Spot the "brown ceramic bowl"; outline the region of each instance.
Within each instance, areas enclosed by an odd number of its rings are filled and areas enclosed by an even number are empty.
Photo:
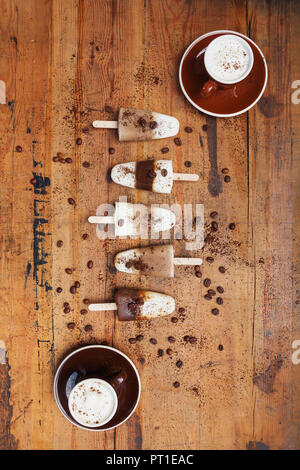
[[[93,431],[105,431],[117,427],[128,419],[132,415],[138,404],[141,391],[141,384],[138,372],[132,361],[122,352],[112,347],[100,345],[90,345],[78,349],[67,356],[61,363],[56,372],[54,380],[54,395],[58,406],[63,415],[73,424],[83,429]],[[118,399],[118,406],[115,414],[109,422],[101,426],[91,428],[78,423],[72,416],[68,407],[68,401],[69,395],[73,387],[82,380],[93,377],[98,378],[111,377],[120,373],[121,371],[125,373],[126,379],[119,387],[116,391]]]

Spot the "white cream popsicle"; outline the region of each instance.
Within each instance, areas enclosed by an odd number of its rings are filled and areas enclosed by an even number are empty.
[[[124,163],[115,165],[111,171],[111,177],[112,181],[125,187],[147,190],[159,193],[171,193],[174,179],[176,181],[198,181],[199,177],[197,174],[189,174],[173,173],[173,165],[171,160],[145,160],[141,161]]]
[[[172,245],[156,245],[146,247],[127,250],[119,253],[115,256],[114,261],[115,266],[119,271],[131,274],[142,274],[147,276],[166,277],[164,278],[174,277],[174,265],[202,265],[202,258],[178,258],[174,257],[174,249]]]
[[[119,288],[115,294],[115,303],[110,303],[90,304],[88,308],[90,311],[94,311],[117,310],[118,318],[121,321],[132,321],[138,319],[150,319],[171,314],[175,309],[175,302],[174,298],[168,295],[160,293],[144,290],[139,290],[128,288]]]
[[[115,236],[139,236],[144,233],[148,232],[148,226],[150,223],[152,232],[160,232],[169,230],[175,226],[176,219],[175,213],[168,209],[154,206],[149,207],[137,204],[132,204],[125,202],[116,202],[114,214],[111,216],[105,216],[101,215],[91,216],[87,219],[90,223],[101,224],[114,224],[115,228]]]
[[[118,119],[118,121],[93,121],[93,127],[98,128],[109,128],[118,129],[119,141],[140,141],[160,139],[175,136],[179,130],[179,121],[175,118],[171,116],[145,110],[141,110],[130,108],[120,108]]]

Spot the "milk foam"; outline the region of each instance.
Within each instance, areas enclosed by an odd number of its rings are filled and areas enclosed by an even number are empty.
[[[112,417],[116,410],[117,404],[117,400],[116,395],[111,386],[101,379],[88,379],[81,382],[74,387],[69,398],[69,408],[72,415],[80,424],[91,427],[96,427],[106,423]]]
[[[246,42],[240,38],[230,35],[224,35],[217,38],[210,43],[205,53],[205,65],[209,74],[216,80],[224,83],[228,82],[239,81],[249,70],[252,66],[252,51]]]

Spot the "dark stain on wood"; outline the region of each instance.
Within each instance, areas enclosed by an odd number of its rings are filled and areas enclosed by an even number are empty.
[[[270,95],[269,96],[263,97],[261,99],[258,103],[258,105],[259,109],[264,116],[268,118],[275,117],[281,114],[283,106],[283,104],[279,103],[278,102],[274,96]]]
[[[13,413],[13,409],[10,403],[10,393],[11,381],[9,373],[10,368],[7,359],[5,351],[0,347],[1,358],[0,367],[0,450],[17,450],[18,444],[11,432],[11,421]]]
[[[249,441],[246,445],[246,449],[249,450],[269,450],[269,446],[268,446],[261,441]]]
[[[142,449],[142,433],[139,416],[135,413],[134,413],[128,421],[128,448],[133,450],[137,450]]]
[[[271,360],[271,362],[267,369],[262,374],[258,375],[254,375],[253,379],[253,383],[258,386],[259,389],[268,394],[272,392],[273,392],[273,388],[275,379],[278,372],[282,366],[283,362],[283,360],[278,357],[278,358]]]
[[[217,152],[217,125],[216,118],[208,116],[206,118],[206,122],[208,126],[207,133],[210,168],[208,186],[209,193],[214,197],[217,197],[222,191],[222,182],[220,177],[218,173]]]

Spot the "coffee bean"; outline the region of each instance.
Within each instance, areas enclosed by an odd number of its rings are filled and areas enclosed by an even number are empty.
[[[83,302],[86,306],[87,305],[90,303],[89,299],[85,298],[84,300],[83,298]]]
[[[89,237],[90,236],[86,233],[85,232],[82,236],[83,241],[84,240],[87,240]]]
[[[85,168],[89,168],[90,167],[90,163],[88,161],[84,161],[82,164],[83,167]]]
[[[184,165],[189,168],[190,167],[192,166],[192,163],[189,161],[185,161]]]
[[[70,275],[71,273],[72,275],[73,271],[71,268],[67,268],[66,267],[65,272]]]
[[[205,132],[206,132],[208,128],[208,124],[207,126],[206,124],[202,126],[202,130]]]
[[[225,267],[221,266],[218,268],[220,273],[225,273],[226,270]]]
[[[162,357],[164,355],[164,351],[162,349],[158,349],[158,351],[157,352],[159,357]]]
[[[212,298],[209,294],[205,294],[204,297],[206,300],[211,300]]]
[[[64,155],[60,152],[57,152],[57,156],[58,158],[62,158],[63,156]]]
[[[184,363],[180,360],[179,360],[176,362],[176,366],[179,368],[181,368],[183,364]]]
[[[68,157],[65,159],[66,163],[70,164],[71,162],[72,164],[72,158]]]
[[[110,155],[113,155],[115,152],[115,148],[111,147],[110,146],[108,150]]]
[[[80,287],[80,282],[78,281],[77,280],[74,284],[77,289]]]
[[[71,322],[67,324],[67,328],[71,330],[73,330],[75,327],[75,323],[73,322]]]
[[[110,274],[116,274],[117,272],[117,268],[113,267],[115,266],[110,266],[109,269]]]
[[[168,339],[169,342],[171,343],[175,343],[176,340],[173,336],[169,336]]]
[[[235,223],[230,223],[229,225],[229,229],[232,230],[234,230],[236,226]]]
[[[189,335],[185,335],[183,339],[184,339],[185,342],[189,342],[190,336]]]
[[[214,258],[212,257],[206,257],[206,261],[211,264],[212,263],[214,262]]]
[[[91,259],[89,262],[88,260],[87,266],[89,269],[93,268],[93,262]]]
[[[168,348],[166,351],[166,352],[168,355],[172,355],[173,351],[171,348]]]
[[[174,141],[175,145],[180,146],[182,145],[182,142],[180,138],[176,137],[175,139],[174,137]]]
[[[201,271],[196,271],[195,273],[196,277],[201,278],[202,276],[202,275]]]
[[[219,309],[217,308],[213,308],[211,311],[213,315],[218,315],[219,313]]]
[[[141,364],[144,365],[146,361],[145,358],[141,357],[138,359]]]
[[[220,344],[218,347],[218,348],[221,352],[224,348],[223,345]]]
[[[224,174],[228,174],[229,173],[229,169],[228,168],[224,168],[220,171]]]
[[[161,171],[161,175],[164,177],[167,176],[168,173],[166,169],[162,169]]]
[[[88,127],[84,127],[83,129],[82,127],[82,132],[86,134],[89,133],[89,128]]]
[[[149,340],[151,344],[156,345],[157,344],[157,340],[154,338],[150,338],[150,340]]]
[[[69,303],[68,302],[64,302],[63,306],[64,308],[69,307]]]
[[[59,162],[64,164],[65,163],[65,159],[61,157],[60,159],[59,157]]]
[[[187,126],[186,126],[184,130],[186,131],[184,132],[191,133],[193,132],[191,131],[193,131],[191,127]]]
[[[141,333],[140,335],[137,335],[136,338],[137,341],[141,341],[145,338],[144,337]]]
[[[216,288],[218,292],[222,294],[223,292],[224,294],[224,290],[222,286],[217,286],[217,288]]]
[[[136,342],[136,338],[129,338],[128,340],[130,344],[135,344]]]
[[[76,140],[76,144],[79,145],[83,144],[82,143],[82,139],[81,138],[77,138]]]
[[[223,303],[223,299],[220,297],[218,297],[217,296],[216,301],[218,305],[222,305]]]
[[[208,294],[212,296],[216,295],[216,291],[212,289],[209,289],[208,292]]]
[[[64,311],[65,314],[70,313],[71,310],[70,307],[66,306],[68,307],[65,307],[63,311]]]
[[[75,200],[72,198],[68,198],[68,203],[71,205],[75,206]]]
[[[138,124],[143,128],[147,127],[146,126],[146,120],[143,118],[141,116],[138,120]]]
[[[181,307],[178,309],[179,314],[180,313],[181,314],[185,312],[185,308]]]
[[[197,342],[197,338],[195,337],[190,337],[189,341],[191,344],[195,344]]]
[[[172,323],[177,323],[178,322],[178,318],[174,317],[172,317],[171,320]]]
[[[199,272],[201,269],[200,265],[196,265],[194,268],[196,272]]]
[[[214,211],[210,213],[210,217],[212,218],[216,218],[218,214],[218,212]]]
[[[60,158],[58,156],[54,156],[52,160],[54,161],[52,162],[58,162]]]
[[[58,240],[57,243],[57,247],[62,247],[63,245],[63,241],[62,240]]]
[[[229,181],[230,183],[231,179],[229,175],[226,175],[224,178],[224,182],[228,183]]]
[[[61,287],[57,287],[56,291],[57,293],[61,293],[63,289]]]
[[[169,152],[169,148],[167,147],[165,147],[161,149],[161,151],[164,155],[165,154]]]
[[[214,221],[211,223],[211,227],[212,231],[216,232],[218,229],[218,223]]]
[[[173,384],[174,388],[176,388],[180,387],[180,383],[177,381],[176,380]]]
[[[156,128],[157,128],[158,124],[156,121],[151,121],[149,124],[150,129],[152,129],[152,130]]]
[[[19,145],[16,146],[16,151],[19,153],[23,152],[22,151],[22,147]]]
[[[86,309],[81,309],[80,312],[81,315],[86,315],[88,312],[88,310]]]
[[[92,325],[88,324],[89,325],[85,325],[84,330],[87,332],[89,332],[93,330]]]
[[[205,279],[204,279],[203,283],[205,287],[209,287],[211,284],[211,280],[207,278]]]
[[[76,293],[76,289],[75,285],[74,285],[70,287],[70,293],[75,294]]]

